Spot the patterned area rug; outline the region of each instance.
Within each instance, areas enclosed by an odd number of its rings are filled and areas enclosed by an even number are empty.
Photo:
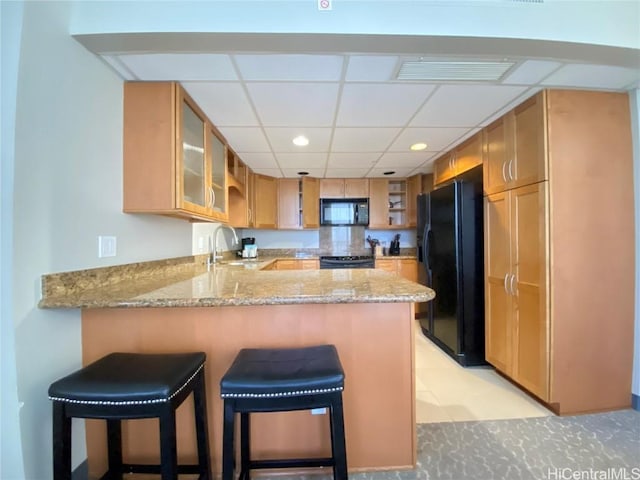
[[[576,480],[640,480],[640,411],[623,410],[614,412],[567,417],[547,417],[505,420],[419,424],[417,428],[418,437],[417,466],[416,471],[395,471],[349,475],[350,480]],[[309,480],[331,479],[330,475],[293,476],[277,477],[281,479]]]

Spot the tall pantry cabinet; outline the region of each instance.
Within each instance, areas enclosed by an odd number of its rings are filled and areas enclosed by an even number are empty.
[[[629,103],[627,94],[562,90],[550,90],[539,93],[488,127],[484,132],[485,178],[485,278],[486,358],[496,368],[546,403],[559,414],[566,414],[622,408],[630,405],[633,344],[634,300],[634,251],[633,174]]]

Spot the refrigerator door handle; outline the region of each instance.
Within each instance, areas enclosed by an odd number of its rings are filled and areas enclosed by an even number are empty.
[[[423,246],[423,256],[424,260],[427,270],[430,270],[432,265],[431,258],[431,243],[432,231],[425,226],[425,230]]]

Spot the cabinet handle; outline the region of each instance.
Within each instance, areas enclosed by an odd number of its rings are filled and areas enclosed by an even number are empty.
[[[212,208],[213,209],[215,205],[215,201],[216,197],[215,192],[213,188],[214,187],[210,187],[211,197],[211,203],[210,208]]]
[[[513,159],[512,158],[509,162],[508,167],[508,172],[510,181],[512,181],[514,180],[514,176],[512,170]]]
[[[248,221],[251,222],[252,220],[252,211],[249,207],[248,209]]]
[[[507,272],[504,277],[504,288],[506,293],[509,294],[510,294],[507,284],[509,275]]]
[[[513,273],[511,276],[510,283],[510,288],[511,294],[512,296],[516,296],[517,293],[514,288],[514,281],[516,277]]]
[[[503,162],[502,167],[502,173],[503,181],[505,182],[509,181],[507,179],[506,173],[506,170],[507,162]]]

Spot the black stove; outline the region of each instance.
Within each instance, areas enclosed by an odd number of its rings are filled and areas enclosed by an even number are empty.
[[[347,255],[345,256],[320,256],[320,269],[358,268],[375,268],[375,261],[373,256],[369,255]]]

